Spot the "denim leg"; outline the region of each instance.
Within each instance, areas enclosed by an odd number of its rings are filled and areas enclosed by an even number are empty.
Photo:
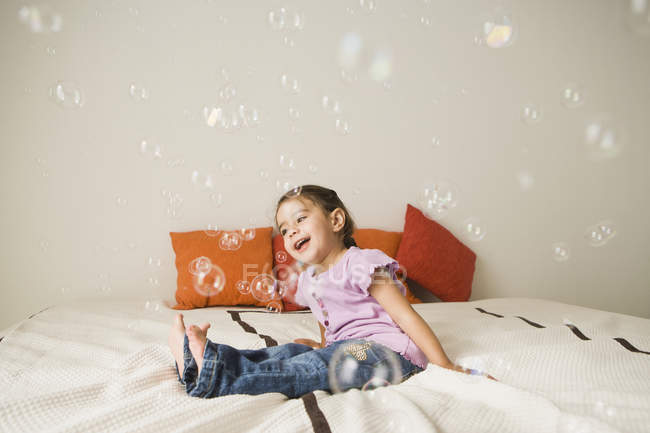
[[[239,350],[228,345],[215,343],[207,339],[204,352],[203,365],[200,375],[196,378],[196,364],[192,362],[187,366],[186,391],[190,396],[208,398],[232,394],[245,394],[254,395],[271,392],[279,392],[290,398],[296,398],[315,390],[330,391],[329,374],[329,362],[341,345],[353,343],[370,343],[369,347],[380,344],[360,340],[348,340],[336,342],[325,348],[315,350],[308,346],[295,343],[255,350]],[[380,354],[386,352],[369,350],[366,359],[359,362],[360,367],[354,380],[350,387],[360,388],[370,380],[377,364],[383,361]],[[421,369],[402,357],[396,354],[402,366],[402,379]]]
[[[295,398],[314,390],[328,388],[327,367],[328,358],[326,349],[315,350],[305,345],[293,343],[255,350],[240,350],[225,344],[217,344],[207,339],[204,353],[203,364],[199,377],[194,383],[187,382],[186,391],[191,396],[209,398],[232,394],[244,394],[255,395],[271,392],[280,392],[291,398]]]
[[[189,373],[190,382],[194,381],[196,377],[198,371],[198,367],[193,357],[189,348],[189,343],[187,335],[184,335],[183,352],[184,365],[183,368],[183,374],[181,378],[178,367],[175,362],[175,364],[178,380],[185,386],[188,379],[188,375]]]

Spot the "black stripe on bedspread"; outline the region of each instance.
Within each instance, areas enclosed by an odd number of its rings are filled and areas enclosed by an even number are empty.
[[[650,352],[644,351],[639,350],[625,339],[620,337],[617,337],[613,339],[615,340],[625,348],[630,351],[632,352],[646,354],[650,355]]]
[[[566,326],[578,337],[583,340],[591,340],[591,339],[585,336],[574,324],[570,323],[565,323]]]
[[[302,399],[307,413],[311,421],[313,429],[315,433],[331,433],[331,430],[327,420],[323,413],[318,406],[317,401],[313,392],[301,396],[301,400]]]
[[[525,318],[520,316],[514,316],[518,318],[519,318],[530,325],[537,328],[545,328],[545,326],[539,324]]]
[[[269,336],[261,334],[258,334],[255,328],[241,319],[240,314],[242,312],[247,312],[245,311],[238,311],[226,310],[231,316],[232,320],[239,324],[244,330],[246,332],[258,335],[261,338],[265,341],[266,347],[277,346],[278,344],[276,340]],[[256,311],[247,311],[250,312],[258,312]]]
[[[491,315],[496,317],[503,318],[504,316],[489,312],[481,308],[477,307],[475,307],[475,309],[482,313]]]

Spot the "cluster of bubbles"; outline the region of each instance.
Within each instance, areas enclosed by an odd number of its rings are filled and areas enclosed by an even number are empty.
[[[238,281],[235,285],[236,289],[242,294],[251,294],[257,301],[266,303],[266,309],[270,312],[278,313],[284,310],[281,299],[284,293],[284,284],[269,274],[257,274],[250,283],[245,280]]]
[[[32,33],[56,33],[62,31],[63,22],[62,15],[47,5],[40,5],[38,6],[24,6],[19,9],[18,14],[19,19]]]
[[[58,106],[65,109],[74,109],[81,108],[84,103],[83,93],[76,83],[69,81],[58,81],[49,88],[49,99]]]
[[[237,89],[234,84],[230,81],[230,74],[225,68],[221,70],[221,77],[227,82],[217,90],[217,103],[212,105],[203,107],[203,114],[206,125],[212,128],[215,127],[225,132],[234,132],[239,130],[243,127],[254,128],[260,124],[260,114],[257,108],[246,105],[242,103],[235,103],[238,93]]]
[[[334,116],[334,124],[336,132],[342,135],[347,135],[350,131],[349,122],[342,117],[342,110],[341,105],[339,101],[328,96],[324,95],[321,99],[321,105],[324,111],[327,115]]]
[[[608,243],[616,234],[616,226],[612,221],[605,220],[588,227],[584,233],[584,237],[588,244],[593,247],[600,247]],[[559,241],[552,244],[552,257],[557,262],[565,262],[569,260],[570,256],[570,249],[568,243]]]
[[[212,237],[219,238],[217,242],[220,249],[226,251],[235,251],[241,248],[244,241],[249,241],[254,239],[256,235],[256,231],[254,227],[246,227],[233,231],[220,231],[215,224],[208,224],[208,225],[204,232],[207,236]]]
[[[161,269],[162,264],[162,260],[158,257],[149,256],[147,259],[147,267],[151,273],[148,279],[149,284],[153,287],[158,287],[160,284],[157,274]]]
[[[599,247],[604,245],[610,241],[616,234],[616,228],[614,224],[610,221],[602,221],[587,228],[585,236],[590,246]]]
[[[354,343],[345,343],[340,345],[333,354],[329,364],[328,378],[331,390],[335,393],[345,392],[350,389],[357,388],[368,391],[394,384],[401,383],[402,376],[400,363],[393,351],[380,344],[362,342],[358,344]],[[379,362],[365,362],[370,357],[376,357]]]
[[[224,272],[218,265],[213,263],[208,257],[202,256],[194,259],[189,264],[188,269],[193,278],[193,286],[196,292],[207,297],[215,295],[222,291],[226,282],[226,277]]]
[[[176,219],[180,217],[180,214],[184,200],[180,193],[175,193],[167,190],[163,188],[161,191],[161,195],[165,198],[167,205],[166,211],[168,216],[171,218]]]
[[[290,11],[283,7],[276,10],[271,10],[268,14],[267,18],[271,29],[282,34],[282,40],[284,45],[291,48],[295,46],[295,42],[292,37],[293,33],[300,31],[304,28],[305,22],[304,14],[297,11]]]

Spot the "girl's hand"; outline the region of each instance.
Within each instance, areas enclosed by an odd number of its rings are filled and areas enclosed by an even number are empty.
[[[320,343],[314,340],[310,339],[305,339],[301,338],[299,339],[295,339],[294,342],[295,343],[307,345],[315,349],[319,349],[323,347]]]
[[[495,381],[499,381],[487,373],[472,369],[467,369],[459,365],[453,365],[447,367],[447,368],[463,373],[473,375],[480,375],[485,376],[490,379]]]

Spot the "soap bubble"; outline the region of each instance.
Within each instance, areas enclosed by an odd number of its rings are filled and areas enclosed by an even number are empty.
[[[552,246],[552,255],[553,259],[557,262],[566,262],[570,257],[570,250],[568,244],[564,242],[555,242]]]
[[[282,74],[280,78],[280,83],[282,88],[286,93],[293,94],[298,94],[300,91],[300,84],[297,79],[290,76],[286,74]]]
[[[229,251],[233,251],[237,250],[241,248],[243,242],[242,238],[240,234],[236,232],[224,232],[221,236],[218,242],[219,248],[223,250]]]
[[[214,186],[214,180],[212,175],[208,173],[202,173],[197,170],[193,170],[191,176],[191,180],[193,184],[200,187],[201,189],[208,190],[212,189]]]
[[[18,14],[19,20],[27,26],[32,33],[53,33],[60,32],[62,28],[62,15],[55,11],[47,5],[42,5],[38,6],[24,6],[19,9]]]
[[[521,117],[522,121],[527,124],[531,125],[539,123],[542,119],[543,115],[541,108],[534,104],[528,103],[522,108]]]
[[[256,232],[255,228],[251,227],[247,227],[239,229],[239,233],[244,240],[249,241],[255,238]]]
[[[138,101],[143,101],[149,99],[149,93],[148,89],[137,83],[132,82],[129,86],[129,93],[133,100]]]
[[[569,83],[564,87],[562,94],[562,101],[564,105],[568,108],[576,108],[584,104],[584,92],[581,87],[577,84],[573,83]]]
[[[222,291],[226,282],[226,277],[224,272],[218,265],[211,263],[208,268],[207,272],[200,272],[193,275],[193,286],[196,292],[207,297],[215,295]]]
[[[82,107],[84,103],[83,95],[80,89],[74,82],[68,81],[57,81],[49,90],[49,94],[50,100],[62,108],[74,109]]]
[[[302,191],[302,187],[291,180],[287,180],[277,179],[276,182],[276,188],[281,195],[285,195],[288,197],[294,197],[300,195]]]
[[[350,128],[348,123],[347,120],[340,118],[336,118],[338,119],[335,119],[335,131],[341,135],[346,135],[350,132]]]
[[[605,115],[601,115],[587,123],[585,130],[585,143],[587,150],[588,157],[594,161],[598,161],[612,158],[617,156],[622,151],[622,138],[620,129],[617,128],[611,118]]]
[[[205,234],[210,237],[217,237],[219,233],[218,227],[217,224],[215,224],[209,223],[204,231]]]
[[[140,143],[140,154],[146,157],[154,159],[161,159],[162,157],[161,149],[160,145],[153,143],[146,139],[142,139]]]
[[[624,13],[627,25],[630,30],[640,35],[646,36],[650,35],[650,2],[647,0],[630,0],[628,5],[624,7]]]
[[[532,188],[532,187],[534,183],[534,178],[532,174],[530,172],[526,171],[519,171],[517,174],[517,179],[519,183],[519,185],[522,191],[526,191]]]
[[[196,258],[191,261],[188,267],[189,272],[193,275],[197,275],[201,273],[207,273],[209,270],[212,263],[210,259],[204,256],[201,256]]]
[[[275,279],[271,275],[267,274],[258,274],[252,281],[250,285],[251,293],[255,299],[261,302],[267,302],[277,297],[277,283]]]
[[[270,25],[273,30],[280,30],[284,29],[286,22],[287,16],[287,12],[285,8],[281,8],[279,9],[270,11],[268,15],[268,21]]]
[[[326,113],[331,114],[337,115],[341,113],[341,107],[339,101],[333,99],[328,96],[323,96],[321,100],[321,103],[323,108]]]
[[[329,363],[329,382],[332,392],[337,393],[344,392],[353,388],[360,388],[365,391],[400,383],[402,378],[401,366],[395,352],[382,345],[367,340],[358,340],[353,342],[342,343],[336,350]]]
[[[588,227],[585,233],[585,237],[590,245],[596,247],[603,246],[611,239],[616,235],[616,226],[610,221],[602,221],[589,227]]]
[[[481,21],[481,30],[479,33],[477,45],[482,45],[491,48],[500,48],[507,47],[513,44],[516,33],[515,21],[511,12],[497,6],[491,13],[484,15]]]
[[[241,280],[237,282],[235,286],[238,291],[239,292],[243,294],[249,294],[250,292],[250,282]]]
[[[226,84],[218,90],[218,97],[221,101],[226,102],[230,101],[232,99],[236,96],[237,92],[236,88],[231,84],[229,83],[227,84]]]
[[[279,301],[270,301],[266,306],[266,310],[273,313],[279,313],[283,311],[282,303]]]
[[[390,78],[392,71],[392,57],[391,53],[387,50],[377,50],[374,54],[369,67],[369,74],[372,80],[379,82],[385,82]]]
[[[475,241],[479,241],[483,239],[485,235],[485,230],[480,220],[476,217],[470,217],[465,220],[463,224],[465,233],[468,239]]]
[[[339,46],[339,63],[340,67],[347,71],[348,70],[354,69],[359,65],[361,51],[363,47],[363,43],[361,37],[356,33],[351,32],[344,35]]]
[[[420,191],[419,202],[424,213],[435,219],[439,219],[445,216],[450,209],[457,206],[459,197],[459,189],[453,182],[443,179],[439,179],[427,185]]]
[[[280,170],[283,172],[293,172],[296,168],[295,162],[293,158],[287,155],[283,154],[279,156],[279,160]]]
[[[286,252],[284,251],[278,251],[275,256],[276,262],[279,263],[286,263],[288,259],[288,256]]]

